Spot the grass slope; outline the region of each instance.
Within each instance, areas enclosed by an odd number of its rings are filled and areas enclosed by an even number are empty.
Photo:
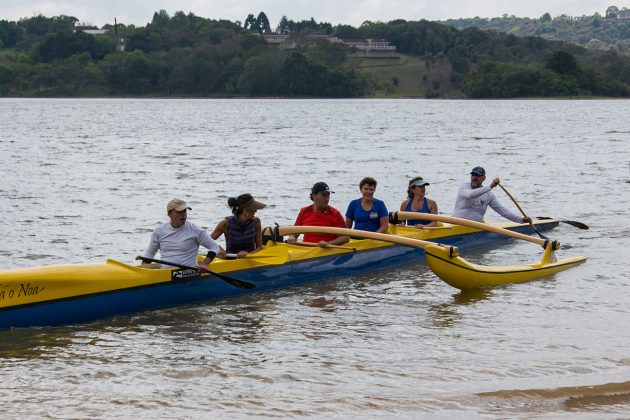
[[[451,67],[446,59],[436,58],[430,61],[407,55],[400,54],[394,58],[364,58],[356,57],[348,58],[347,66],[369,77],[374,83],[376,90],[373,95],[374,97],[409,98],[432,98],[436,97],[449,98],[458,98],[462,97],[461,91],[451,84]],[[398,81],[397,86],[394,80]]]

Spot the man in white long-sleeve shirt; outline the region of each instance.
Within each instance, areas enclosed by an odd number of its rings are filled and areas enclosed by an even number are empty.
[[[221,250],[218,244],[202,229],[187,221],[187,210],[192,210],[185,201],[176,198],[171,200],[167,205],[167,211],[170,221],[161,224],[152,232],[150,243],[143,256],[152,259],[159,249],[162,259],[173,263],[190,266],[197,266],[200,272],[208,272],[208,265]],[[197,264],[197,256],[200,245],[210,250],[202,262]]]
[[[486,178],[484,168],[477,166],[471,172],[471,178],[470,182],[465,183],[460,186],[453,213],[454,217],[462,218],[484,223],[484,217],[488,206],[505,218],[518,223],[531,223],[530,217],[522,217],[512,212],[501,204],[491,190],[500,184],[500,178],[494,178],[490,186],[482,186]]]

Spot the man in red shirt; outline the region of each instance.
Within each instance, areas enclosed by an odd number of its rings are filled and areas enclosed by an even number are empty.
[[[313,204],[301,209],[295,223],[296,226],[321,226],[347,228],[344,217],[339,211],[328,204],[331,192],[327,184],[323,182],[318,182],[313,185],[310,196]],[[330,245],[341,245],[349,241],[349,236],[341,236],[326,234],[308,233],[304,235],[304,242],[317,243],[320,247],[324,248]],[[295,244],[299,235],[290,235],[287,241],[290,244]]]

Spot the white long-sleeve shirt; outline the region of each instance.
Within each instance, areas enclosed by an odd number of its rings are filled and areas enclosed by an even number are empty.
[[[480,222],[484,222],[484,217],[488,206],[505,218],[518,223],[522,223],[523,217],[512,212],[501,204],[491,190],[491,186],[484,186],[477,188],[472,188],[470,182],[466,182],[461,185],[459,189],[452,216]]]
[[[218,244],[210,237],[206,231],[187,221],[185,224],[178,228],[173,228],[170,222],[160,224],[152,233],[150,243],[144,254],[144,257],[153,258],[159,249],[162,260],[170,262],[195,267],[197,266],[197,255],[199,251],[199,246],[202,246],[213,252],[218,253],[220,248]]]

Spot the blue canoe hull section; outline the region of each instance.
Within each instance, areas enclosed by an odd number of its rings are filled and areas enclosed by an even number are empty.
[[[226,275],[256,284],[256,288],[248,290],[235,287],[213,276],[198,277],[193,279],[113,291],[10,308],[0,311],[0,328],[40,326],[53,326],[88,322],[103,318],[192,303],[206,300],[217,299],[287,287],[343,276],[349,276],[424,261],[424,253],[421,249],[411,248],[399,245],[394,245],[364,251],[339,254],[294,262],[290,264],[264,266],[253,269],[226,273]],[[440,238],[440,243],[459,247],[461,252],[485,247],[506,240],[506,236],[485,232],[476,232],[471,234]],[[557,221],[537,224],[538,231],[549,230],[559,225]],[[533,233],[529,226],[520,226],[509,230],[527,234]]]

